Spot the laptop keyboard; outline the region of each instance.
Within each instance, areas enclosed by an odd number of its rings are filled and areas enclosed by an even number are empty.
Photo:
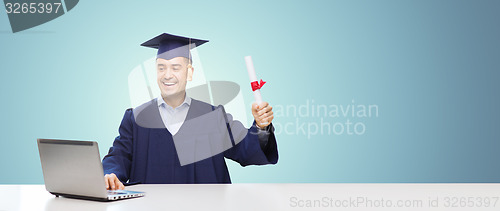
[[[108,195],[115,195],[124,194],[128,194],[125,192],[111,190],[108,190]]]

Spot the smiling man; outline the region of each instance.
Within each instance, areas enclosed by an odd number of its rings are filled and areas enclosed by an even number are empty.
[[[266,101],[258,105],[253,103],[251,110],[255,120],[252,126],[248,129],[243,127],[241,123],[232,119],[231,115],[225,113],[222,106],[215,106],[193,99],[186,95],[186,87],[187,81],[191,81],[194,73],[190,52],[192,48],[202,45],[208,41],[164,33],[142,44],[142,46],[158,49],[156,62],[157,72],[157,82],[161,92],[161,96],[133,109],[127,109],[120,126],[119,133],[108,153],[103,160],[103,165],[107,189],[124,189],[124,184],[149,183],[232,183],[229,174],[225,161],[225,157],[237,162],[243,166],[273,164],[277,163],[278,157],[277,146],[272,124],[273,116],[272,108]],[[217,119],[223,119],[222,125]]]

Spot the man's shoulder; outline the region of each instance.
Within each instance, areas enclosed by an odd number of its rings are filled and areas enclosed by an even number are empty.
[[[191,117],[196,116],[202,115],[210,112],[214,110],[215,108],[212,104],[198,100],[192,98],[190,107]]]
[[[214,106],[213,105],[209,103],[202,101],[192,98],[191,99],[191,105],[193,106],[210,108]]]
[[[140,105],[134,108],[133,108],[126,110],[133,113],[133,117],[137,125],[146,128],[164,128],[164,125],[162,120],[161,119],[158,108],[157,101],[156,99],[153,99]]]
[[[138,106],[134,108],[130,108],[134,113],[138,113],[145,109],[150,109],[151,107],[155,108],[155,105],[157,108],[157,99],[155,99],[157,98],[153,99]]]

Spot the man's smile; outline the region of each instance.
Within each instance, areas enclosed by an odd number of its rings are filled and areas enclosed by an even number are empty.
[[[164,85],[169,86],[173,86],[177,84],[177,82],[162,82]]]

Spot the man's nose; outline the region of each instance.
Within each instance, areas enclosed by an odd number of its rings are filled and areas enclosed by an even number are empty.
[[[168,68],[164,71],[163,78],[167,79],[171,79],[173,76],[173,72],[171,68]]]

